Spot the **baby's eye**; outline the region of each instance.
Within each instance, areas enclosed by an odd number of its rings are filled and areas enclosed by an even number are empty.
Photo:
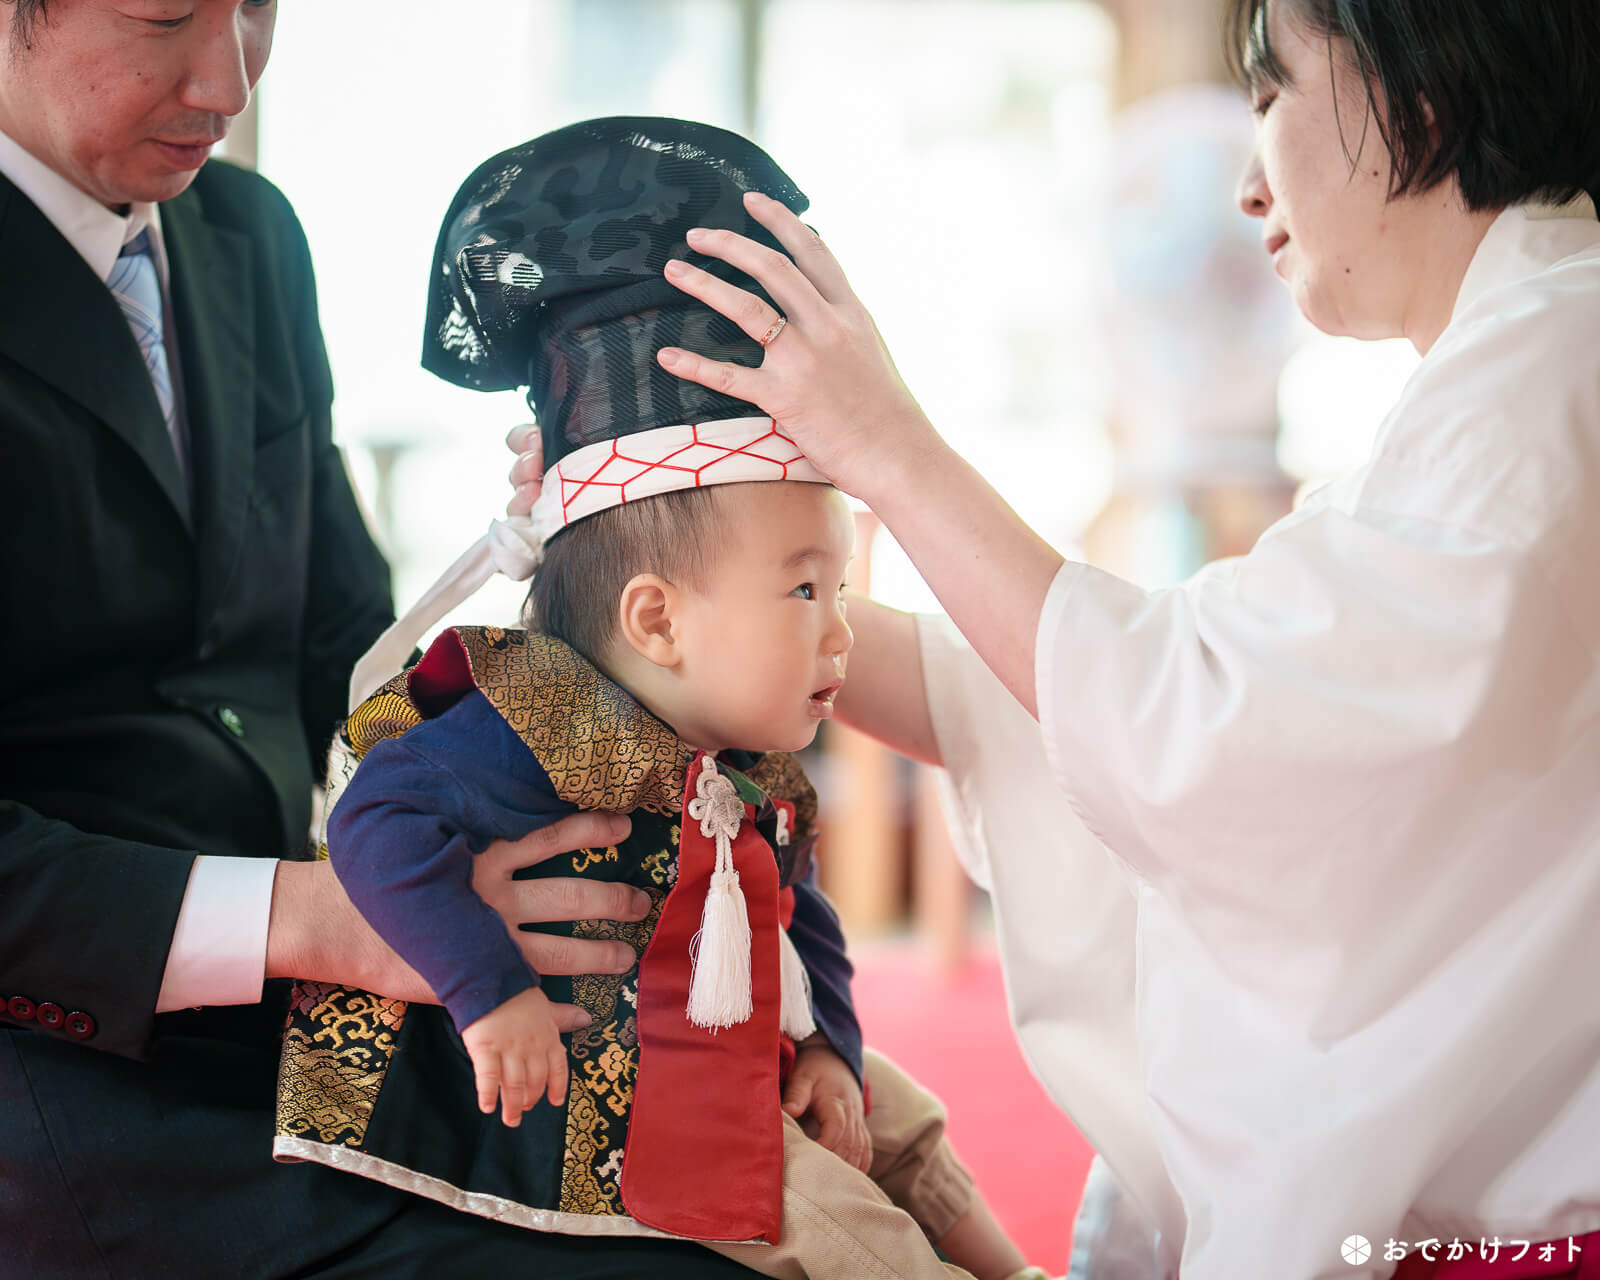
[[[805,600],[812,600],[816,598],[816,589],[815,584],[809,582],[800,584],[790,594]]]
[[[1264,118],[1270,110],[1276,99],[1276,94],[1259,96],[1252,105],[1253,112],[1259,118]]]

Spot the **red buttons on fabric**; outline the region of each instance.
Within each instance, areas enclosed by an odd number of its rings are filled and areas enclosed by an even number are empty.
[[[10,997],[0,1004],[0,1014],[20,1023],[35,1022],[40,1028],[51,1031],[60,1031],[73,1038],[81,1040],[91,1038],[97,1031],[97,1024],[91,1015],[80,1011],[68,1012],[60,1005],[51,1001],[36,1002],[28,997],[19,995]]]

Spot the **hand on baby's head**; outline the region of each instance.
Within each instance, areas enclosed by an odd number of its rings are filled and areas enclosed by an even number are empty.
[[[504,1124],[517,1128],[524,1112],[536,1105],[542,1095],[554,1106],[565,1100],[568,1078],[567,1052],[548,999],[539,988],[529,988],[468,1025],[460,1035],[472,1062],[481,1112],[491,1114],[499,1101]]]

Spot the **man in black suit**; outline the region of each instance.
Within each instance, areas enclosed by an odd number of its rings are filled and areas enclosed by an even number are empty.
[[[432,997],[352,911],[324,864],[305,861],[312,785],[343,706],[350,667],[391,617],[386,566],[369,538],[330,435],[331,388],[306,243],[287,202],[264,180],[206,158],[245,103],[269,53],[275,13],[271,0],[0,0],[0,345],[0,502],[5,512],[0,720],[0,1271],[43,1276],[685,1275],[745,1274],[689,1244],[552,1238],[502,1226],[327,1169],[272,1164],[270,1111],[287,976],[355,983],[401,998]],[[510,921],[641,914],[623,886],[510,879],[516,861],[614,838],[616,819],[589,815],[483,857],[483,888]],[[546,973],[629,967],[627,947],[520,934],[531,960]]]

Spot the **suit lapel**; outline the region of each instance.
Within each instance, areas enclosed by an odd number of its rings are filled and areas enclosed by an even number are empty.
[[[98,418],[134,452],[180,518],[187,521],[188,501],[182,473],[148,372],[123,312],[109,290],[54,226],[9,180],[0,174],[0,350]]]
[[[214,613],[239,553],[253,476],[255,404],[255,305],[252,276],[252,245],[245,235],[208,223],[198,194],[192,189],[162,206],[162,228],[171,266],[173,310],[180,351],[194,478],[198,618],[202,626]]]

